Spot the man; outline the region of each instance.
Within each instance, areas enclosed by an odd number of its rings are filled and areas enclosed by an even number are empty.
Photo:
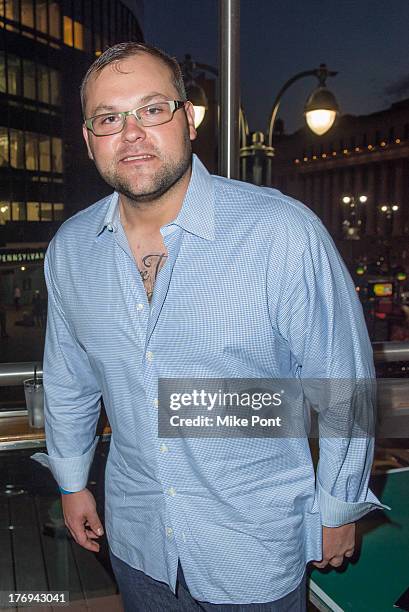
[[[210,176],[195,156],[192,163],[191,141],[196,137],[192,104],[187,101],[178,63],[156,49],[136,43],[123,43],[105,51],[89,69],[82,86],[85,140],[91,160],[116,192],[66,221],[49,246],[45,265],[49,302],[44,370],[48,455],[38,453],[35,458],[50,468],[60,487],[66,524],[77,543],[91,551],[98,551],[103,529],[86,483],[97,442],[94,438],[102,394],[112,431],[106,474],[106,529],[111,558],[126,610],[305,610],[305,565],[312,559],[318,567],[338,566],[354,552],[354,521],[380,504],[367,487],[372,455],[371,440],[362,438],[323,437],[316,484],[307,438],[158,438],[158,381],[162,378],[266,378],[270,379],[369,378],[373,376],[371,349],[354,287],[326,231],[312,211],[277,191]]]

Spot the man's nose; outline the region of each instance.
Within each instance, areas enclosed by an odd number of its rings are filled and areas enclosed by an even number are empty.
[[[122,137],[124,140],[133,141],[140,139],[145,139],[146,134],[145,130],[141,124],[134,115],[127,115],[125,118],[125,123],[124,127],[122,131]]]

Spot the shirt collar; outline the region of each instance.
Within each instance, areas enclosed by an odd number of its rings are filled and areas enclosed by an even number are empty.
[[[161,228],[162,235],[168,234],[171,226],[177,225],[186,231],[196,235],[207,240],[214,240],[215,236],[215,231],[214,190],[212,177],[196,155],[193,155],[192,173],[187,191],[181,208],[175,220]],[[108,208],[103,223],[98,227],[97,236],[101,234],[105,228],[109,231],[113,232],[117,231],[120,222],[119,211],[119,194],[115,191],[108,202]]]
[[[215,240],[215,204],[214,187],[212,177],[196,155],[193,155],[192,173],[188,188],[181,208],[176,218],[172,223],[177,224],[186,231],[196,235],[207,240]]]
[[[119,194],[116,192],[114,192],[108,201],[108,208],[102,223],[98,228],[97,235],[98,236],[102,233],[105,228],[109,231],[116,231],[119,221],[119,208],[118,204],[119,200]]]

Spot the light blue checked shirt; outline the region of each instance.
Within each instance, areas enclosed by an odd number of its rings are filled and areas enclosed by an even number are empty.
[[[195,156],[191,181],[178,217],[161,230],[169,256],[156,281],[152,303],[148,303],[139,273],[120,220],[117,192],[66,220],[50,244],[45,265],[49,302],[44,368],[47,454],[37,453],[33,458],[49,467],[59,485],[70,492],[85,488],[97,441],[95,434],[102,395],[112,430],[110,450],[106,470],[106,534],[114,555],[174,589],[179,558],[191,593],[198,600],[219,603],[267,602],[280,598],[298,586],[308,561],[321,558],[321,525],[335,526],[355,520],[380,504],[367,486],[372,458],[372,441],[365,439],[321,439],[317,483],[306,438],[158,439],[158,377],[245,378],[367,378],[373,376],[372,352],[355,289],[331,239],[318,218],[305,206],[273,189],[262,188],[210,175]]]

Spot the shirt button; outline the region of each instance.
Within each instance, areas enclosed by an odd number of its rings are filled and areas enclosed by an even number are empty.
[[[142,303],[138,303],[136,306],[136,309],[139,311],[143,310],[144,306]]]
[[[171,538],[173,535],[173,529],[170,527],[166,527],[166,534],[168,538]]]
[[[176,491],[174,487],[170,487],[168,490],[168,494],[173,497],[176,495]]]
[[[159,401],[158,398],[155,398],[153,401],[153,404],[157,409],[159,405]]]
[[[165,453],[163,452],[168,452],[169,450],[168,446],[167,445],[163,443],[164,444],[161,444],[160,448],[160,452]]]
[[[146,353],[146,357],[148,361],[153,361],[154,356],[153,352],[149,351]]]

